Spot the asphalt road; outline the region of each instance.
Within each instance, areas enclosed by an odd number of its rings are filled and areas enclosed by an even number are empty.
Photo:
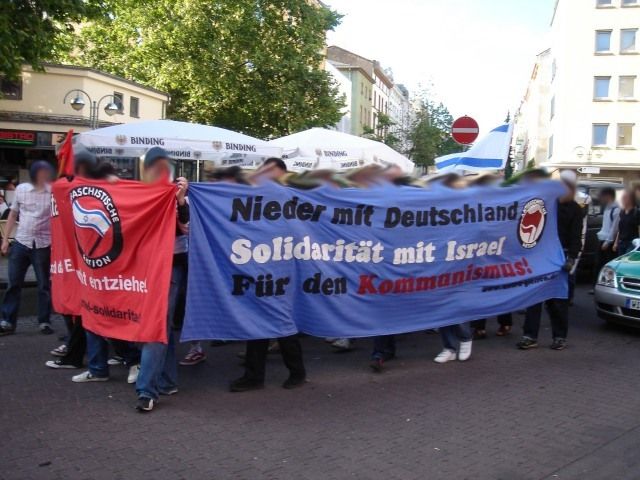
[[[114,367],[109,383],[75,384],[69,380],[75,371],[54,371],[43,367],[50,349],[57,345],[55,337],[38,335],[33,317],[21,318],[18,335],[0,338],[0,433],[0,479],[384,479],[581,479],[640,479],[640,333],[627,329],[606,327],[594,314],[591,298],[582,287],[572,311],[569,348],[559,353],[546,348],[550,335],[546,321],[539,350],[521,352],[514,347],[523,317],[517,316],[513,336],[505,338],[494,337],[495,321],[489,321],[490,339],[474,342],[474,354],[469,362],[438,365],[431,360],[440,350],[438,335],[419,333],[400,337],[398,357],[382,375],[368,370],[369,339],[359,340],[353,353],[334,354],[322,340],[303,338],[310,382],[304,388],[287,392],[279,386],[287,374],[278,356],[269,359],[267,389],[238,395],[227,392],[228,381],[242,373],[237,356],[242,344],[207,349],[207,362],[195,367],[180,367],[180,393],[162,400],[154,412],[144,415],[134,412],[134,388],[126,384],[124,367]]]

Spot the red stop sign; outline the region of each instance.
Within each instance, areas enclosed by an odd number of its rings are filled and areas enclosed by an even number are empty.
[[[474,142],[477,138],[479,134],[479,126],[476,120],[466,115],[455,120],[452,125],[452,138],[458,143],[464,145],[468,145]]]

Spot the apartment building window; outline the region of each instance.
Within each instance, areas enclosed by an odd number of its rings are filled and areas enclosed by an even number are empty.
[[[636,52],[636,40],[638,29],[621,29],[620,45],[620,49],[621,53],[632,53]]]
[[[557,62],[555,58],[552,63],[551,70],[551,81],[553,82],[555,79],[557,72]]]
[[[606,146],[607,144],[609,124],[593,124],[592,141],[592,146]]]
[[[131,96],[130,98],[130,102],[129,113],[130,117],[139,118],[139,98]]]
[[[612,4],[612,0],[597,0],[596,3],[597,7],[606,7],[613,6]]]
[[[0,98],[4,100],[22,100],[22,81],[13,82],[3,78],[0,81]]]
[[[554,139],[553,135],[551,136],[550,137],[548,143],[548,159],[550,159],[553,157],[554,143]]]
[[[122,93],[114,91],[113,94],[114,99],[115,103],[119,106],[119,112],[117,113],[122,114],[124,111],[124,96]]]
[[[610,95],[609,93],[610,89],[610,85],[611,77],[595,77],[594,82],[594,100],[604,100],[609,99]]]
[[[637,0],[622,0],[622,6],[625,7],[632,6],[636,6],[640,5],[639,1]]]
[[[619,79],[619,98],[623,100],[635,99],[635,90],[636,76],[621,76]]]
[[[600,30],[596,32],[596,44],[595,49],[597,53],[606,53],[610,52],[611,46],[611,38],[612,30]]]
[[[555,97],[556,96],[552,97],[550,104],[550,119],[553,119],[555,115]]]
[[[633,144],[633,134],[634,124],[618,124],[618,130],[617,147],[631,147]]]

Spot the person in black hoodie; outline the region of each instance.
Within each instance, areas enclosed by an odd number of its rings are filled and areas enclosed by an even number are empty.
[[[577,179],[574,171],[563,171],[560,176],[567,189],[567,193],[559,199],[557,217],[558,235],[567,260],[562,268],[571,275],[582,247],[583,210],[575,200],[576,183]],[[545,301],[551,322],[553,341],[550,347],[555,350],[563,350],[567,345],[569,302],[568,298],[556,298]],[[526,309],[523,337],[516,347],[523,350],[534,348],[538,346],[537,340],[540,326],[543,303],[538,303]]]

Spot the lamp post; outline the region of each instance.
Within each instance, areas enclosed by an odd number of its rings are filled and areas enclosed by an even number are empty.
[[[85,96],[90,104],[90,112],[89,119],[91,128],[95,129],[99,127],[99,112],[100,106],[105,99],[112,98],[104,107],[104,112],[109,116],[123,112],[122,105],[119,103],[117,98],[112,94],[105,95],[96,101],[92,100],[88,93],[81,89],[74,89],[67,92],[63,100],[63,104],[66,103],[69,97],[73,95],[73,99],[69,103],[74,110],[80,112],[86,105]]]

